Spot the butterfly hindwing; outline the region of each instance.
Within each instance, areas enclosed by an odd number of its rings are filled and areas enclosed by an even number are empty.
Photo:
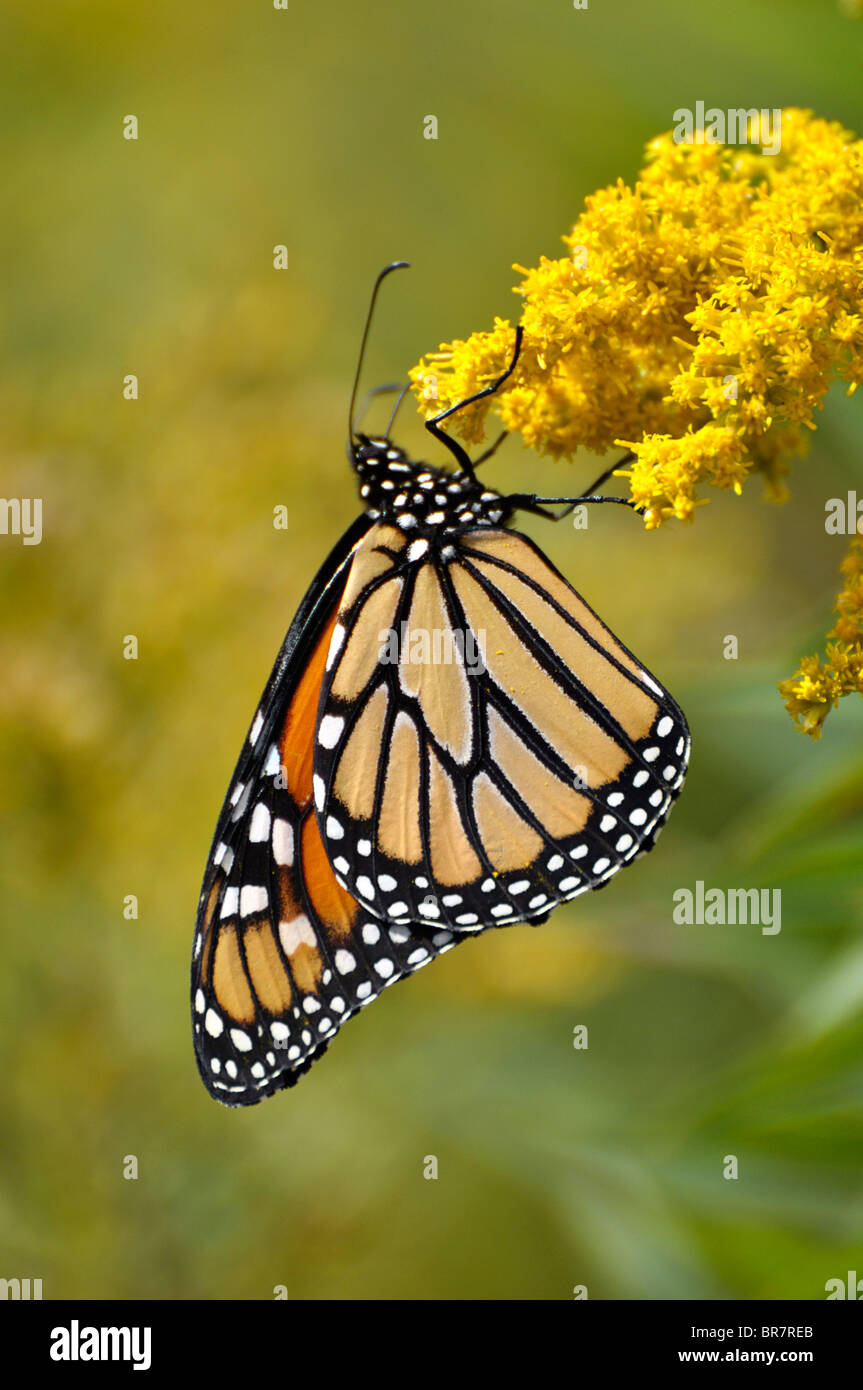
[[[315,799],[326,853],[349,890],[381,918],[469,932],[545,915],[554,905],[607,882],[620,867],[651,846],[684,779],[689,750],[687,723],[674,701],[617,640],[531,541],[511,530],[469,529],[438,550],[388,524],[373,526],[358,547],[341,603],[322,691],[315,755]]]

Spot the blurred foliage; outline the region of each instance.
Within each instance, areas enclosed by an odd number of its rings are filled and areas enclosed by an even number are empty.
[[[376,269],[400,255],[416,268],[387,287],[370,349],[369,382],[402,375],[427,343],[509,312],[510,261],[550,254],[592,188],[635,173],[644,143],[683,102],[774,107],[793,101],[860,130],[862,33],[828,0],[730,0],[718,9],[672,0],[571,9],[507,1],[421,8],[245,4],[128,6],[60,0],[47,10],[8,0],[2,17],[5,271],[0,398],[5,495],[44,497],[44,540],[36,548],[2,537],[3,972],[0,978],[3,1110],[0,1275],[43,1278],[45,1297],[268,1298],[280,1283],[296,1298],[569,1298],[580,1283],[595,1297],[815,1297],[862,1258],[863,761],[856,710],[839,709],[819,748],[797,739],[770,685],[817,636],[843,542],[824,533],[824,499],[863,487],[861,402],[831,397],[793,501],[779,512],[720,499],[692,532],[646,534],[622,508],[592,515],[589,532],[531,524],[550,556],[685,705],[695,738],[690,781],[657,849],[601,893],[561,911],[543,928],[514,927],[466,944],[362,1013],[296,1090],[245,1113],[217,1108],[197,1081],[188,1022],[187,969],[198,883],[219,803],[270,662],[309,577],[358,506],[344,459],[345,409],[366,299]],[[672,924],[672,891],[702,879],[709,884],[782,888],[782,931]],[[501,489],[588,483],[590,462],[540,462],[511,440],[488,473]],[[403,412],[401,438],[424,449],[419,422]],[[120,138],[127,113],[141,119],[137,144]],[[272,270],[272,247],[289,245],[290,270]],[[139,374],[140,400],[122,399],[126,373]],[[139,636],[139,661],[121,659],[125,634]],[[440,140],[422,140],[427,113],[439,115]],[[124,1155],[138,1155],[139,1181],[122,1179]],[[424,1155],[439,1156],[439,1180],[422,1179]],[[739,1180],[722,1179],[724,1155],[739,1156]],[[127,893],[140,895],[139,920],[123,920]],[[573,1050],[575,1025],[589,1026],[589,1050]],[[725,635],[739,637],[739,660],[722,659]],[[289,506],[289,531],[271,526],[277,504]]]

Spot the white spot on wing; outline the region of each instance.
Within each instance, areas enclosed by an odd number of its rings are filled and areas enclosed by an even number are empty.
[[[290,956],[299,946],[303,944],[316,948],[317,944],[310,922],[304,914],[301,914],[289,922],[283,921],[279,923],[279,935],[281,944],[285,954]]]
[[[269,808],[261,802],[256,805],[252,817],[249,830],[249,841],[254,843],[266,841],[269,835],[271,818]]]
[[[242,887],[240,894],[240,915],[244,917],[266,910],[269,901],[267,890],[264,886],[247,884]]]
[[[218,1037],[222,1034],[224,1027],[222,1020],[214,1010],[211,1008],[207,1010],[206,1016],[204,1021],[206,1030],[212,1037]]]
[[[664,695],[662,688],[650,677],[646,671],[640,669],[640,676],[647,686],[656,694],[660,696]]]
[[[333,631],[326,663],[326,671],[330,670],[344,642],[346,630],[342,624],[337,623]]]
[[[293,863],[294,855],[294,838],[292,826],[288,821],[282,818],[276,818],[273,823],[272,840],[274,857],[277,864],[283,866],[289,866]]]
[[[332,750],[336,745],[344,727],[345,720],[341,716],[325,715],[321,721],[318,733],[318,740],[322,747]]]

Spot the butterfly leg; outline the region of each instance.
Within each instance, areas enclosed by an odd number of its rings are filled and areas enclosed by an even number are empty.
[[[557,520],[562,519],[572,511],[576,505],[589,502],[611,502],[628,506],[640,513],[640,509],[629,499],[597,495],[596,490],[626,463],[634,457],[634,452],[630,451],[604,471],[590,486],[584,495],[574,498],[562,498],[541,497],[534,494],[513,494],[507,500],[514,506]],[[566,504],[564,511],[556,515],[542,510],[538,504]]]
[[[467,476],[475,480],[474,465],[463,446],[456,440],[440,428],[441,422],[455,413],[498,391],[514,370],[520,354],[524,328],[520,325],[516,329],[516,340],[512,358],[506,370],[497,380],[474,394],[450,407],[425,422],[426,429],[452,453]]]
[[[490,447],[478,457],[471,462],[474,469],[489,459],[497,450],[508,435],[508,431],[504,429]]]
[[[575,497],[546,497],[533,494],[511,494],[506,499],[508,503],[515,508],[556,520],[560,520],[572,512],[577,505],[588,503],[611,503],[628,507],[640,514],[640,508],[630,499],[599,495],[586,495]],[[547,505],[564,504],[564,509],[559,513],[553,513],[544,509]]]
[[[402,389],[401,383],[391,383],[375,387],[368,390],[363,397],[359,407],[356,412],[356,425],[360,426],[371,401],[375,398],[382,395],[395,393]]]

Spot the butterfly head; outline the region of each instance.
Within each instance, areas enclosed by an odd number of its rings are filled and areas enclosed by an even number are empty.
[[[413,460],[389,438],[394,419],[409,387],[402,389],[385,432],[375,437],[356,430],[356,398],[368,334],[377,294],[383,279],[395,269],[406,268],[407,262],[396,262],[384,268],[376,279],[366,320],[348,412],[348,458],[358,478],[366,513],[373,520],[384,520],[406,531],[418,531],[431,539],[452,532],[462,532],[477,526],[505,524],[515,509],[500,493],[484,488],[475,475],[474,465],[461,444],[440,427],[440,422],[454,411],[496,391],[514,369],[521,343],[522,329],[517,327],[513,360],[502,376],[474,396],[426,422],[426,429],[453,454],[458,466],[454,472]],[[392,386],[382,386],[367,394],[367,398],[399,389]],[[481,462],[494,451],[495,445],[476,462]],[[364,404],[357,413],[362,417]]]

